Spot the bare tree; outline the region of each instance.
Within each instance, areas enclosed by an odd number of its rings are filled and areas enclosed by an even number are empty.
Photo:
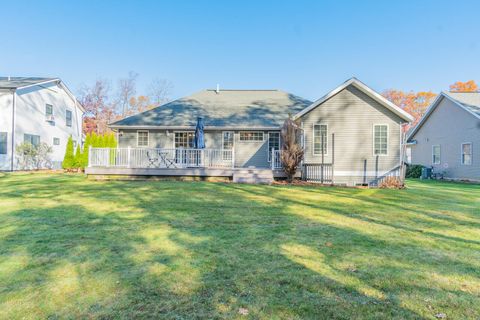
[[[136,81],[138,77],[138,74],[132,71],[130,71],[127,78],[119,79],[118,84],[118,105],[121,109],[121,114],[124,118],[127,114],[130,100],[136,93]]]
[[[285,121],[281,130],[282,144],[281,160],[282,166],[284,171],[287,176],[287,180],[291,183],[296,172],[302,160],[303,160],[304,152],[303,148],[300,144],[301,134],[301,128],[290,117]]]
[[[173,85],[168,79],[163,79],[155,78],[150,84],[148,88],[148,95],[152,104],[156,107],[165,103],[169,101],[173,89]]]

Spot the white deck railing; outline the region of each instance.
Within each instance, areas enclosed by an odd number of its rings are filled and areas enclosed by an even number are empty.
[[[106,167],[129,168],[226,168],[234,168],[234,156],[233,149],[229,150],[217,149],[171,149],[149,148],[89,148],[88,167]]]

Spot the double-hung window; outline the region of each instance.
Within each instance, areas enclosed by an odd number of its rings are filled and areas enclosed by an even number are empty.
[[[471,165],[472,163],[472,143],[463,143],[461,147],[461,161],[462,165]]]
[[[52,118],[53,116],[53,105],[49,104],[46,104],[45,107],[45,112],[46,118],[47,120]]]
[[[7,132],[0,132],[0,154],[7,154]]]
[[[149,145],[149,131],[145,131],[137,131],[137,146],[140,147],[148,147]]]
[[[40,144],[40,136],[38,135],[24,134],[24,141],[25,143],[29,143],[33,146],[38,147]]]
[[[374,125],[374,155],[377,156],[383,156],[388,155],[388,125]]]
[[[441,149],[440,145],[433,145],[432,148],[432,164],[437,165],[441,163]]]
[[[280,150],[280,132],[269,132],[268,135],[268,159],[269,163],[271,161],[272,149],[276,151]]]
[[[72,127],[72,111],[68,110],[66,110],[66,126],[71,127]]]
[[[56,137],[54,137],[53,140],[53,145],[60,145],[60,138]]]
[[[328,126],[325,124],[315,124],[313,128],[313,154],[316,155],[327,154],[328,146]]]

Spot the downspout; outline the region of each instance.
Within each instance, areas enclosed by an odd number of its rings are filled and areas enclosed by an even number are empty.
[[[11,147],[11,171],[14,171],[14,164],[15,144],[15,119],[16,99],[16,89],[12,90],[12,135],[11,142],[12,140]]]

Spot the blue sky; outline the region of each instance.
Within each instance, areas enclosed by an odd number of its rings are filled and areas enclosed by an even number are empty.
[[[173,99],[206,88],[213,88],[218,82],[222,88],[282,89],[310,99],[318,98],[351,76],[355,76],[379,91],[389,88],[408,90],[442,90],[455,81],[480,80],[480,1],[216,1],[10,1],[2,3],[0,36],[3,40],[0,52],[0,76],[60,76],[74,92],[83,84],[90,84],[99,77],[115,80],[132,70],[139,73],[139,91],[145,88],[152,78],[167,78],[174,83]]]

